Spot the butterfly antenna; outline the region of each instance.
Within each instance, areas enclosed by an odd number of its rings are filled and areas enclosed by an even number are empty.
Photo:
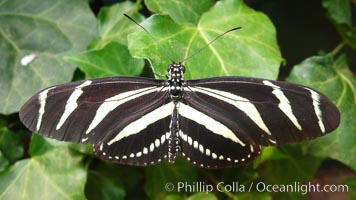
[[[221,37],[230,32],[235,31],[242,28],[243,27],[237,27],[230,29],[219,35],[208,43],[208,44],[204,46],[198,50],[194,53],[183,60],[180,62],[183,63],[185,61],[189,60],[189,59],[198,54],[213,43],[214,42]]]
[[[175,63],[175,62],[172,58],[168,53],[164,47],[160,44],[156,38],[152,35],[150,33],[148,30],[138,23],[132,18],[126,14],[124,13],[123,15],[129,19],[144,30],[151,38],[159,47],[169,60],[173,63]]]

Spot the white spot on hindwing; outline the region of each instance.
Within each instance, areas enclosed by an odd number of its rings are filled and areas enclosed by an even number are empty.
[[[100,151],[104,150],[103,149],[103,144],[101,144],[99,148]]]
[[[198,147],[198,141],[194,141],[193,144],[194,149],[197,149]]]
[[[210,149],[206,149],[205,152],[206,155],[209,156],[210,156],[211,153]]]
[[[217,159],[217,155],[214,153],[212,153],[212,157],[213,159]]]
[[[204,153],[204,148],[200,143],[199,145],[199,151],[202,153]]]
[[[262,148],[260,147],[262,146],[256,147],[255,148],[252,144],[248,144],[245,148],[251,153],[246,153],[246,157],[243,157],[238,159],[229,157],[225,155],[219,154],[215,152],[214,153],[211,149],[204,147],[201,143],[200,145],[199,140],[195,140],[190,144],[188,143],[188,139],[192,137],[185,135],[182,130],[180,130],[179,135],[179,136],[183,141],[194,149],[199,151],[202,155],[209,157],[211,159],[216,160],[215,162],[226,162],[232,163],[231,165],[236,164],[243,162],[249,161],[254,156],[253,152],[255,152],[260,155],[260,151],[258,149]],[[183,149],[182,156],[184,157],[190,162],[199,166],[203,165],[204,166],[208,168],[213,168],[220,167],[222,166],[214,165],[209,165],[197,162],[194,158],[190,157]],[[198,155],[194,154],[195,159],[198,159],[196,158],[200,156]],[[187,152],[191,152],[190,150]]]
[[[142,152],[137,152],[136,155],[136,157],[141,157],[142,156]]]
[[[150,152],[153,152],[154,150],[154,143],[151,143],[150,148]]]
[[[144,155],[148,154],[148,150],[145,146],[143,149],[143,154],[146,154]]]
[[[157,139],[155,141],[155,146],[157,149],[160,145],[160,141],[161,140]]]

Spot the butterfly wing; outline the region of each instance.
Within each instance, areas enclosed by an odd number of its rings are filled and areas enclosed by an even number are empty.
[[[195,161],[199,165],[214,167],[232,166],[252,160],[259,154],[261,145],[278,145],[310,139],[329,133],[338,126],[340,118],[339,112],[335,105],[326,97],[313,89],[294,84],[255,78],[235,77],[220,77],[188,81],[184,93],[184,99],[180,108],[180,123],[182,143],[182,152],[186,155],[190,155],[189,160]],[[189,115],[187,109],[191,113],[197,113]],[[190,136],[192,142],[188,141]]]
[[[137,165],[141,165],[152,164],[161,160],[166,154],[167,148],[164,140],[165,133],[169,131],[170,114],[163,117],[157,115],[157,110],[169,102],[169,95],[167,90],[162,81],[158,80],[144,78],[122,77],[112,77],[110,78],[105,78],[82,81],[58,85],[45,89],[30,98],[20,111],[20,118],[27,128],[33,131],[51,138],[78,143],[85,143],[93,145],[95,153],[102,158],[128,164]],[[144,122],[140,119],[148,114],[153,118],[150,124]],[[155,154],[147,154],[150,152],[157,151]]]

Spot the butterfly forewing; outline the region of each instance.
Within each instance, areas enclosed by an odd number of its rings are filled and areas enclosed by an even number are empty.
[[[228,124],[233,120],[233,131],[237,136],[250,138],[257,143],[263,145],[280,145],[288,143],[311,139],[325,134],[335,129],[339,123],[339,111],[333,103],[320,93],[307,87],[294,84],[255,78],[235,77],[221,77],[217,78],[212,78],[188,81],[186,100],[192,107],[196,107],[198,101],[206,100],[205,104],[210,104],[208,113],[218,113],[226,117],[229,121],[225,120],[223,123]],[[194,92],[194,96],[189,94]]]
[[[116,158],[116,161],[126,163],[133,164],[157,162],[158,160],[163,158],[166,151],[157,151],[157,154],[146,155],[145,147],[148,147],[158,139],[161,140],[162,136],[169,130],[170,115],[158,120],[153,119],[151,124],[146,124],[148,127],[142,127],[136,126],[137,135],[133,134],[116,141],[109,145],[106,144],[113,140],[120,132],[123,129],[133,122],[161,107],[169,101],[169,93],[162,81],[152,79],[123,77],[108,78],[88,80],[58,85],[46,89],[33,96],[20,110],[20,117],[25,126],[31,130],[51,138],[79,143],[88,143],[93,145],[98,155],[106,159],[111,159]],[[165,145],[164,141],[158,145],[154,146],[155,150]],[[145,126],[144,122],[135,124]],[[130,154],[135,153],[135,158]],[[159,152],[164,152],[161,156]],[[155,114],[151,117],[157,117]],[[137,161],[140,159],[144,161]]]

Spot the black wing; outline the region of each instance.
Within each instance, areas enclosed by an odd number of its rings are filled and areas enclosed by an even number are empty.
[[[169,101],[169,93],[162,81],[158,80],[143,78],[123,77],[113,77],[109,78],[105,78],[81,81],[53,86],[42,91],[33,96],[20,110],[20,118],[27,128],[33,131],[51,138],[79,143],[83,143],[92,144],[95,152],[99,157],[117,162],[135,165],[146,165],[155,163],[161,161],[166,155],[168,147],[165,141],[165,135],[169,130],[170,114],[163,117],[157,115],[157,112],[169,106],[165,106]],[[144,123],[140,119],[148,114],[153,118],[150,124]],[[130,130],[124,129],[127,127],[131,128]],[[120,137],[118,133],[122,133]]]
[[[183,105],[180,106],[180,123],[183,155],[189,160],[198,166],[215,168],[232,166],[251,161],[260,153],[260,146],[278,145],[305,140],[309,140],[321,136],[334,130],[338,126],[340,118],[339,112],[335,105],[324,95],[308,87],[289,83],[254,78],[236,77],[220,77],[188,81],[185,87]],[[187,114],[187,110],[197,113],[196,116]]]

